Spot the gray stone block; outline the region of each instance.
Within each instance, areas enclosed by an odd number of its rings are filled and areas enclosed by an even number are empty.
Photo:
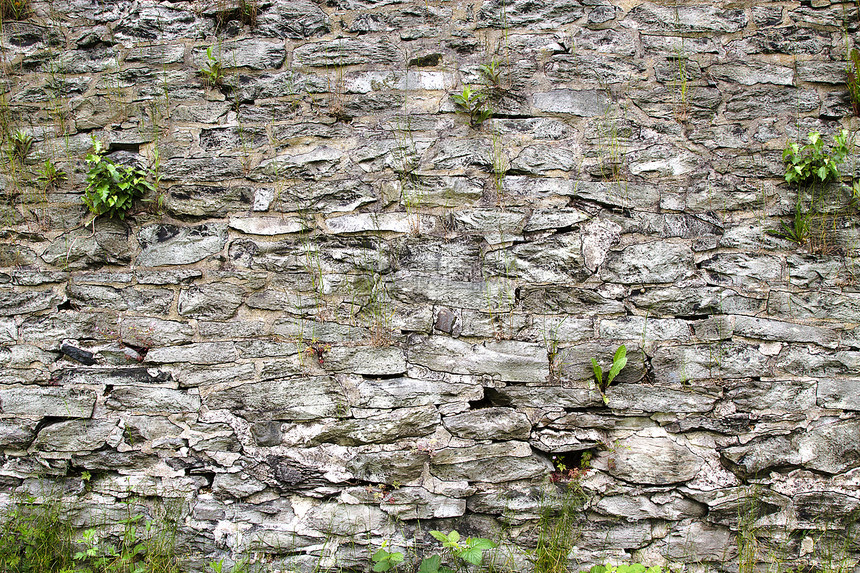
[[[121,410],[133,413],[190,413],[198,411],[201,403],[199,395],[184,391],[167,388],[160,388],[129,386],[113,387],[106,401],[106,407],[116,410]]]
[[[62,418],[88,418],[92,416],[96,400],[96,395],[94,391],[74,388],[56,388],[36,386],[3,386],[0,390],[0,412],[5,416],[13,416],[25,418],[57,417]]]
[[[310,376],[302,378],[286,378],[247,383],[229,387],[211,387],[201,394],[203,403],[209,410],[227,409],[251,421],[266,420],[311,420],[349,415],[349,407],[340,387],[330,377]]]
[[[361,64],[393,64],[397,62],[400,56],[396,47],[386,38],[365,39],[357,38],[341,38],[342,39],[306,43],[293,51],[293,60],[296,65],[314,67],[345,66]]]
[[[603,116],[611,102],[605,92],[598,90],[581,90],[559,89],[548,92],[534,93],[533,104],[535,109],[542,112],[568,114],[585,117]]]
[[[108,441],[119,438],[121,430],[116,421],[100,420],[69,420],[48,425],[41,429],[31,447],[37,451],[49,453],[84,452],[97,450],[105,446]]]
[[[221,252],[225,245],[227,232],[225,224],[216,224],[212,223],[193,227],[180,227],[168,224],[147,226],[140,230],[138,237],[143,251],[137,256],[137,264],[144,267],[189,264]]]
[[[482,344],[472,344],[468,342],[445,337],[434,336],[428,338],[414,339],[407,350],[407,358],[408,362],[424,366],[432,370],[480,376],[487,376],[504,381],[523,382],[543,382],[549,377],[549,368],[543,347],[537,344],[509,341],[489,341]]]
[[[531,432],[531,423],[526,415],[509,408],[492,407],[479,409],[452,416],[447,416],[442,420],[446,429],[458,437],[479,440],[519,440],[528,439]]]

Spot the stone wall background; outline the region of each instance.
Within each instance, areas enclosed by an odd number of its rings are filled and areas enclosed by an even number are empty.
[[[132,505],[164,500],[180,515],[183,544],[199,558],[254,551],[308,566],[363,559],[386,538],[403,545],[433,528],[504,538],[525,549],[534,546],[540,507],[559,503],[549,479],[556,454],[571,465],[593,456],[580,484],[589,497],[586,522],[571,558],[575,566],[605,559],[696,562],[736,570],[738,524],[751,514],[763,545],[811,561],[809,541],[843,526],[860,506],[860,344],[856,209],[841,184],[821,191],[823,211],[805,248],[763,233],[791,215],[798,191],[783,182],[782,149],[810,132],[858,131],[845,86],[847,49],[857,40],[859,7],[853,2],[653,2],[589,0],[505,1],[259,0],[253,26],[229,2],[36,0],[30,19],[2,22],[2,124],[35,137],[25,166],[4,155],[0,284],[0,480],[6,505],[20,494],[64,495],[74,524],[120,519]],[[93,136],[107,143],[115,160],[150,166],[160,179],[157,194],[124,221],[92,220],[80,200]],[[606,364],[623,343],[631,360],[604,400],[592,385],[590,358]],[[489,95],[494,117],[475,128],[450,98],[467,84]],[[46,158],[68,171],[70,181],[46,191],[35,179]],[[225,69],[222,87],[207,86],[198,70],[207,64],[207,47]],[[496,85],[479,68],[496,60],[501,73]],[[855,152],[842,171],[858,175]],[[505,557],[523,564],[527,555],[510,550]]]

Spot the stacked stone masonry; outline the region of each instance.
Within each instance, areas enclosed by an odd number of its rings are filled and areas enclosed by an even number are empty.
[[[860,128],[845,87],[847,50],[858,43],[858,9],[855,2],[640,2],[636,0],[254,0],[255,18],[243,18],[238,2],[34,0],[28,19],[2,22],[1,114],[6,135],[20,129],[34,139],[24,163],[4,152],[0,212],[0,500],[8,508],[20,494],[65,496],[75,525],[125,516],[125,502],[172,504],[180,519],[180,539],[195,562],[246,552],[300,564],[362,565],[385,539],[402,548],[432,528],[503,539],[518,567],[527,567],[539,513],[553,500],[554,457],[571,463],[592,458],[580,482],[589,499],[571,568],[607,560],[704,563],[722,570],[737,570],[736,532],[749,501],[757,502],[756,527],[791,559],[814,559],[807,542],[848,521],[860,506],[860,305],[857,210],[843,184],[860,175],[855,147],[842,168],[844,179],[820,191],[823,206],[804,247],[764,232],[791,218],[799,189],[783,182],[785,143]],[[93,219],[82,202],[92,138],[103,141],[116,162],[153,169],[158,189],[123,220]],[[593,383],[591,358],[606,365],[622,343],[630,361],[603,398]],[[493,117],[475,124],[451,98],[467,86],[484,95]],[[68,180],[48,189],[37,178],[46,159],[67,172]],[[224,70],[215,86],[199,72],[215,59]]]

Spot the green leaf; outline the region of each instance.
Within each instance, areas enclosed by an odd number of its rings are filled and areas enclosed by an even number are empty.
[[[441,564],[441,557],[438,555],[434,555],[424,558],[421,562],[419,568],[418,573],[439,573],[439,568]]]
[[[457,543],[460,539],[460,535],[456,530],[452,530],[448,535],[446,540],[452,543]]]
[[[627,357],[622,357],[619,361],[614,362],[607,376],[607,387],[613,381],[620,372],[627,364]]]
[[[440,531],[436,530],[431,530],[430,532],[431,536],[432,536],[439,541],[443,542],[448,541],[448,537]]]
[[[482,550],[474,547],[463,550],[459,553],[459,557],[465,561],[474,565],[480,565],[482,560]]]
[[[492,549],[498,546],[495,542],[485,538],[476,538],[469,541],[469,546],[483,550]]]
[[[602,370],[596,359],[593,358],[591,359],[595,378],[596,378],[598,386],[602,387]]]

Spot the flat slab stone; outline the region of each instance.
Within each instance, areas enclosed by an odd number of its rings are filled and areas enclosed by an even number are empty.
[[[533,107],[537,110],[542,112],[568,114],[584,117],[595,117],[603,115],[611,102],[605,92],[601,90],[579,90],[560,89],[547,92],[536,93],[533,97]]]

